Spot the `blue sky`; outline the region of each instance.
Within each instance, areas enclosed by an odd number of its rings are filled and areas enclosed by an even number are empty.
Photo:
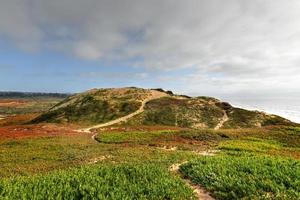
[[[3,44],[0,53],[0,58],[1,62],[0,69],[0,91],[17,91],[40,92],[78,92],[87,90],[93,88],[120,87],[133,86],[151,88],[163,87],[169,89],[176,87],[176,83],[169,85],[160,82],[160,79],[166,75],[171,76],[177,76],[190,73],[190,70],[182,69],[167,71],[155,70],[129,66],[121,62],[103,62],[96,60],[86,60],[66,55],[48,51],[42,52],[25,52],[17,49],[10,44]]]

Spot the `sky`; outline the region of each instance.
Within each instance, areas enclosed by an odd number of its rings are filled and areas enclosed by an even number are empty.
[[[0,91],[65,92],[78,92],[93,88],[134,86],[149,88],[162,88],[189,95],[204,95],[227,99],[277,97],[299,99],[300,73],[300,0],[294,0],[159,0],[4,0],[0,0]]]

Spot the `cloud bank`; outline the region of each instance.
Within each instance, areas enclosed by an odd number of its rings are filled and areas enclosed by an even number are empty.
[[[26,51],[51,51],[60,52],[66,55],[88,60],[117,61],[125,62],[134,67],[156,70],[170,71],[181,69],[189,69],[189,73],[182,76],[170,77],[169,82],[180,82],[191,93],[199,90],[203,92],[214,91],[230,92],[263,90],[282,91],[297,91],[300,83],[300,0],[294,0],[202,0],[110,0],[8,0],[0,0],[0,39],[8,41],[16,47]]]

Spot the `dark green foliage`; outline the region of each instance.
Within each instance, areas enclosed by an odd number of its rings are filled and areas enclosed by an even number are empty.
[[[296,125],[294,126],[298,125],[285,119],[281,117],[273,115],[268,115],[264,113],[256,111],[251,111],[239,108],[233,108],[233,107],[226,110],[229,119],[224,125],[225,128],[248,128],[264,126],[277,125],[284,125],[291,126]]]
[[[178,99],[170,97],[161,98],[156,100],[151,101],[146,105],[143,124],[150,125],[158,124],[165,125],[177,126],[182,127],[190,127],[194,125],[192,124],[202,123],[208,127],[213,127],[217,124],[219,119],[223,116],[222,110],[216,106],[209,104],[204,103],[206,102],[198,102],[197,99]]]
[[[171,91],[169,90],[165,92],[170,95],[174,95],[175,94]]]
[[[175,98],[165,97],[167,98],[163,98],[151,101],[146,105],[145,112],[144,124],[149,125],[157,124],[175,126],[181,126],[183,127],[188,126],[188,120],[184,119],[184,120],[180,117],[180,113],[179,111],[180,107],[185,105],[185,102],[181,100],[173,99]]]
[[[155,90],[160,92],[164,92],[166,91],[161,88],[155,88],[151,90]]]
[[[147,112],[144,120],[144,124],[148,125],[155,124],[160,124],[174,126],[176,122],[176,116],[175,114],[170,107],[162,107],[161,109],[154,112]]]
[[[202,99],[206,101],[220,102],[219,101],[219,100],[215,98],[206,96],[199,96],[195,98],[198,99]]]
[[[223,113],[218,107],[212,106],[207,105],[201,109],[201,118],[204,123],[207,124],[208,127],[213,128],[218,124],[219,120],[223,115]]]
[[[277,116],[271,116],[273,117],[269,117],[263,121],[262,125],[264,126],[277,125],[292,125],[293,123],[281,117]]]
[[[167,91],[161,88],[155,88],[151,90],[154,90],[168,94],[172,96],[173,95],[175,94],[171,91],[169,90],[167,90]]]
[[[228,110],[233,108],[229,103],[225,102],[218,102],[214,104],[224,110]]]
[[[127,113],[129,113],[137,109],[135,104],[132,102],[121,102],[120,105],[120,112]]]
[[[11,179],[12,180],[0,180],[0,198],[11,199],[104,199],[156,199],[179,199],[192,199],[192,192],[178,177],[174,177],[169,174],[167,170],[157,166],[148,164],[146,165],[131,165],[109,166],[102,166],[86,167],[57,172],[46,175]]]
[[[233,108],[227,111],[228,118],[230,119],[224,124],[224,127],[229,128],[248,128],[257,126],[256,124],[261,122],[262,114],[258,112],[252,111],[247,110],[238,108]]]
[[[300,199],[300,162],[295,160],[283,159],[270,157],[250,156],[235,157],[229,156],[222,157],[218,156],[216,157],[203,157],[190,162],[181,166],[180,171],[194,182],[200,184],[209,190],[218,199],[227,199],[229,200],[238,199]]]
[[[178,95],[179,97],[188,98],[186,99],[190,99],[193,98],[187,95]]]

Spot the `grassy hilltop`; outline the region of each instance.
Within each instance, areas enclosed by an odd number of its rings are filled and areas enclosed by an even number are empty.
[[[194,128],[214,128],[222,121],[225,113],[228,117],[222,126],[225,128],[244,128],[259,127],[269,125],[291,125],[291,122],[278,116],[265,114],[266,113],[255,111],[250,111],[233,107],[229,104],[210,97],[189,97],[181,95],[174,95],[172,92],[160,90],[168,96],[152,100],[146,103],[145,111],[127,121],[126,124],[137,125],[163,125]],[[129,114],[137,110],[141,106],[141,102],[149,95],[151,90],[136,88],[120,88],[116,89],[95,89],[69,97],[59,103],[53,107],[47,112],[36,118],[33,122],[77,123],[85,125],[92,125],[101,123],[116,119]]]
[[[37,123],[42,122],[69,123],[76,123],[88,125],[106,122],[129,114],[133,112],[138,109],[141,105],[140,101],[147,97],[148,91],[144,89],[128,88],[123,88],[121,89],[95,89],[69,97],[57,104],[53,107],[47,112],[36,118],[33,122]]]

